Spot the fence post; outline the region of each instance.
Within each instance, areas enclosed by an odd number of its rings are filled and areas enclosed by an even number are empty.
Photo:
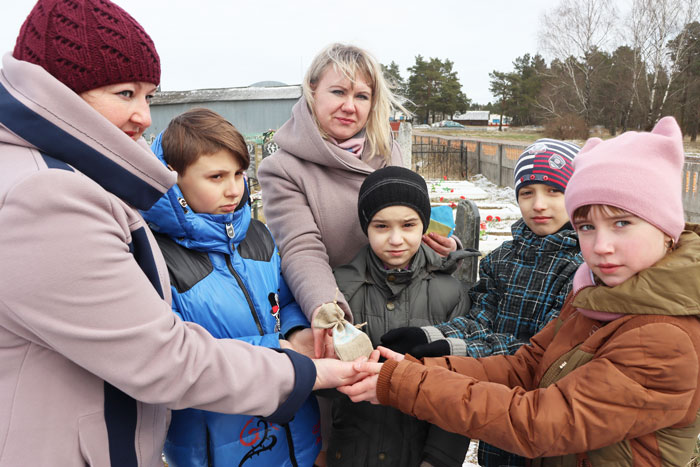
[[[503,186],[502,180],[503,156],[503,144],[499,144],[498,147],[498,186]]]
[[[464,248],[478,251],[479,247],[480,227],[480,216],[478,206],[471,200],[460,200],[457,206],[455,222],[456,225],[454,234],[461,240]],[[479,258],[476,256],[463,259],[461,264],[453,275],[463,283],[468,288],[477,281],[478,264]]]
[[[477,156],[476,161],[477,161],[476,166],[476,173],[482,173],[481,168],[481,157],[482,145],[481,141],[477,141],[476,144],[476,152]]]

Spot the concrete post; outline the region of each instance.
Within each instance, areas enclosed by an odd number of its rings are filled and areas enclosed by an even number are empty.
[[[403,158],[403,163],[405,168],[412,169],[412,124],[406,121],[402,121],[399,127],[397,141],[401,149],[402,154]]]
[[[460,200],[457,207],[456,213],[454,234],[461,240],[464,248],[478,251],[479,247],[480,227],[480,214],[477,205],[471,200]],[[475,256],[464,259],[458,269],[453,275],[456,277],[468,288],[475,283],[477,279],[479,258]]]

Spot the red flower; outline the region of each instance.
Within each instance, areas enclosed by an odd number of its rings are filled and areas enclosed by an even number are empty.
[[[453,201],[451,204],[450,202],[450,207],[453,208],[455,208],[457,206]]]
[[[489,215],[486,217],[486,221],[490,221],[489,222],[493,220],[493,216]]]
[[[480,228],[481,230],[485,230],[487,228],[486,223],[482,222],[481,224],[480,222]]]
[[[443,177],[444,178],[442,179],[446,181],[447,180],[447,176],[445,174]]]
[[[444,199],[445,198],[441,196],[439,199],[439,200],[441,203]]]
[[[463,195],[461,195],[460,197],[461,199],[465,199],[467,198]]]
[[[495,218],[497,222],[500,222],[501,220],[502,219],[498,216],[495,217]]]
[[[454,192],[454,189],[451,189],[450,192]]]

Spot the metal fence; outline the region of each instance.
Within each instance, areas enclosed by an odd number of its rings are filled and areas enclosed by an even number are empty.
[[[413,135],[412,168],[426,179],[438,179],[446,177],[451,180],[464,180],[469,176],[480,174],[499,186],[513,186],[514,168],[518,157],[528,144],[510,143],[506,144],[472,139],[461,139],[453,137],[423,136]],[[682,193],[686,220],[690,222],[700,222],[700,195],[698,187],[700,168],[700,156],[687,156],[685,160],[682,183]]]
[[[503,144],[477,140],[414,135],[413,140],[412,161],[413,169],[428,179],[441,178],[456,180],[462,180],[479,173],[500,186],[512,185],[513,171],[517,158],[527,145],[523,144]]]

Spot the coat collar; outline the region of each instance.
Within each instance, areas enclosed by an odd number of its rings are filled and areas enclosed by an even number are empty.
[[[139,209],[147,209],[166,192],[175,181],[175,176],[162,166],[149,150],[144,140],[136,143],[91,107],[85,101],[39,66],[15,59],[7,53],[2,60],[3,67],[0,74],[0,124],[6,128],[1,128],[0,141],[7,139],[24,141],[26,145],[71,166],[96,182],[106,190]]]

